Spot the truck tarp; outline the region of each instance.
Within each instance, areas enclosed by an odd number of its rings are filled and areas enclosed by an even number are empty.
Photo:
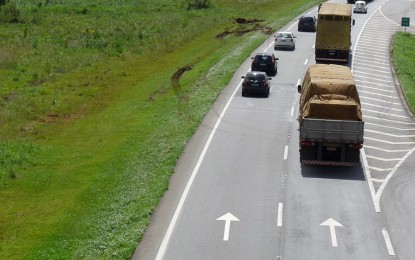
[[[304,118],[329,119],[362,121],[362,116],[359,96],[351,71],[347,66],[319,64],[315,64],[310,66],[306,73],[301,89],[300,106],[300,114],[299,118],[300,122]]]
[[[347,4],[327,3],[323,3],[318,15],[320,16],[323,15],[328,15],[347,16],[351,17],[352,6]]]
[[[343,50],[349,50],[351,45],[350,36],[351,22],[352,8],[350,4],[325,3],[323,4],[318,16],[316,39],[316,49]]]

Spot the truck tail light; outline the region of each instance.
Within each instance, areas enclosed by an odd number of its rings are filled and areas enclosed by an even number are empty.
[[[306,147],[311,147],[315,146],[315,143],[310,141],[302,141],[301,144],[301,146]]]
[[[352,144],[349,146],[353,149],[359,150],[359,149],[363,148],[363,144]]]

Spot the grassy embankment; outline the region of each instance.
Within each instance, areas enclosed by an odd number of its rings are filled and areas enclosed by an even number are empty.
[[[296,15],[319,2],[306,0],[263,0],[251,2],[212,0],[209,9],[187,10],[189,1],[181,0],[162,1],[106,0],[92,1],[65,0],[11,1],[0,9],[0,259],[5,259],[126,258],[132,254],[146,227],[153,211],[168,185],[169,178],[184,146],[221,90],[247,55],[267,37],[261,30],[270,27],[275,31]],[[256,28],[254,24],[238,25],[232,22],[235,17],[265,19]],[[240,36],[231,34],[223,38],[214,37],[225,31],[258,28]],[[178,84],[172,83],[171,76],[180,68],[187,66],[193,68],[183,74]]]
[[[401,85],[403,91],[406,97],[408,104],[412,110],[413,115],[415,111],[415,35],[401,32],[397,33],[393,41],[392,50],[392,58],[394,67]]]

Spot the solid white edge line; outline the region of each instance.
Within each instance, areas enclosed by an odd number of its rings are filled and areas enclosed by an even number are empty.
[[[376,200],[379,202],[384,189],[392,177],[405,160],[415,151],[415,147],[413,147],[396,165],[392,170],[387,176],[382,184],[378,190],[376,194]]]
[[[221,122],[223,117],[240,87],[242,82],[242,80],[236,88],[229,99],[222,112],[218,118],[216,123],[206,143],[191,175],[183,193],[167,230],[164,236],[157,255],[155,260],[162,260],[166,252],[167,247],[173,231],[183,208],[184,203],[186,199],[191,187],[200,167],[212,140]]]
[[[389,255],[391,256],[395,256],[395,254],[390,238],[387,230],[386,229],[382,229],[382,233],[388,250]]]
[[[279,203],[278,208],[278,212],[277,225],[278,227],[282,227],[283,210],[283,203]]]
[[[371,15],[366,21],[362,27],[362,30],[360,31],[353,49],[352,56],[355,57],[355,54],[356,48],[358,44],[363,31],[365,27],[368,22],[373,16],[376,12],[377,11],[381,8],[379,6]],[[351,66],[351,70],[353,71],[354,65],[354,58],[353,58]]]
[[[370,171],[368,164],[367,159],[364,148],[361,149],[361,154],[363,162],[363,167],[366,177],[369,187],[370,192],[371,194],[372,200],[374,204],[375,210],[378,213],[382,212],[380,210],[379,204],[376,200],[376,194],[373,183]]]
[[[285,146],[284,153],[284,160],[287,160],[288,156],[288,146]]]

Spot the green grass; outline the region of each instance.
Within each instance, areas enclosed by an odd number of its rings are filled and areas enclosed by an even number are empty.
[[[167,187],[176,162],[190,138],[217,96],[249,53],[268,36],[257,30],[242,36],[231,35],[221,39],[214,37],[226,29],[232,30],[238,27],[231,19],[238,17],[264,19],[261,24],[277,30],[295,15],[318,3],[318,1],[262,0],[246,5],[236,0],[212,1],[209,9],[187,11],[188,1],[119,1],[103,0],[95,2],[70,0],[9,1],[19,10],[18,23],[0,22],[0,176],[0,259],[130,258],[140,240],[154,210]],[[172,89],[171,78],[176,70],[189,64],[193,69],[185,72],[180,80],[180,85]]]
[[[409,105],[413,114],[415,111],[415,35],[413,34],[398,32],[395,37],[393,41],[392,48],[392,58],[394,67],[398,78]]]

